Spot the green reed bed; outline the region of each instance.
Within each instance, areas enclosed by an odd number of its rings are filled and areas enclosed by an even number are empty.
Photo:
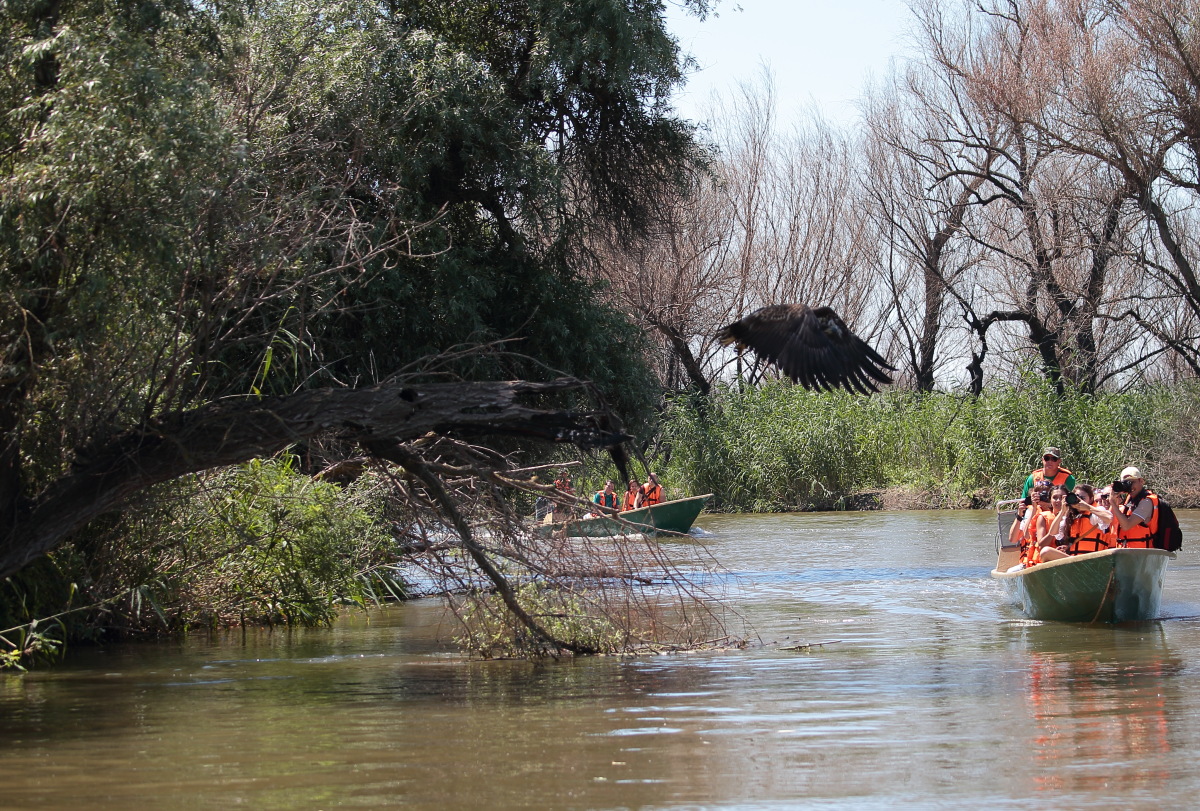
[[[1063,448],[1066,464],[1081,481],[1108,482],[1124,465],[1137,464],[1146,471],[1151,484],[1185,502],[1197,500],[1197,387],[1181,386],[1096,395],[1070,393],[1062,397],[1035,381],[971,396],[966,394],[890,392],[868,398],[838,392],[815,393],[783,383],[743,389],[723,388],[710,398],[680,397],[671,402],[663,429],[670,460],[663,467],[675,492],[714,492],[713,509],[733,511],[773,511],[867,507],[979,507],[1015,494],[1047,444]]]

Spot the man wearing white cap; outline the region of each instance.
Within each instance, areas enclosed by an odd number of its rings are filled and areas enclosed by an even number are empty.
[[[1138,468],[1130,466],[1123,469],[1120,474],[1119,482],[1114,482],[1111,497],[1111,505],[1118,538],[1122,546],[1134,548],[1147,548],[1153,546],[1152,539],[1157,528],[1158,496],[1145,488],[1145,480]]]

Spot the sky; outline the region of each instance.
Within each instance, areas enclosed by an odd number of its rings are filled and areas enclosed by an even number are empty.
[[[857,118],[855,102],[870,76],[884,77],[891,59],[907,50],[906,34],[911,16],[903,0],[719,0],[714,13],[701,23],[668,1],[668,23],[684,51],[695,56],[700,68],[676,96],[676,108],[683,117],[699,121],[713,91],[728,94],[741,82],[755,82],[765,65],[774,73],[780,119],[786,121],[815,105],[831,122],[849,124]]]

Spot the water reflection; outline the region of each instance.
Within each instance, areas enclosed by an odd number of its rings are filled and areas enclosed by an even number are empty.
[[[1034,731],[1029,743],[1035,767],[1031,774],[1035,790],[1054,794],[1118,789],[1123,792],[1160,791],[1171,781],[1172,746],[1171,719],[1189,713],[1181,678],[1186,668],[1183,656],[1172,654],[1166,632],[1160,623],[1142,623],[1113,628],[1044,625],[1026,628],[1020,644],[1028,653],[1027,698]]]

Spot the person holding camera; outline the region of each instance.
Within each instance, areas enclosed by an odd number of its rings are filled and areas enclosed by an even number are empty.
[[[1153,548],[1153,537],[1157,528],[1158,508],[1158,496],[1145,487],[1145,480],[1138,468],[1130,466],[1121,471],[1119,479],[1112,483],[1112,492],[1110,497],[1120,545],[1129,548]]]
[[[1071,472],[1061,465],[1062,453],[1059,448],[1051,446],[1044,449],[1042,456],[1043,466],[1031,472],[1025,482],[1022,492],[1022,498],[1026,499],[1035,485],[1040,484],[1047,488],[1059,486],[1066,486],[1070,492],[1076,485],[1075,478]]]
[[[1051,500],[1058,509],[1041,541],[1040,558],[1043,562],[1110,548],[1113,544],[1109,529],[1114,517],[1109,510],[1096,504],[1094,487],[1081,483],[1072,490],[1065,487],[1056,488]]]
[[[1021,551],[1019,568],[1035,565],[1040,561],[1040,538],[1044,535],[1053,516],[1050,485],[1039,479],[1017,507],[1017,519],[1010,528],[1009,542],[1020,546]]]

